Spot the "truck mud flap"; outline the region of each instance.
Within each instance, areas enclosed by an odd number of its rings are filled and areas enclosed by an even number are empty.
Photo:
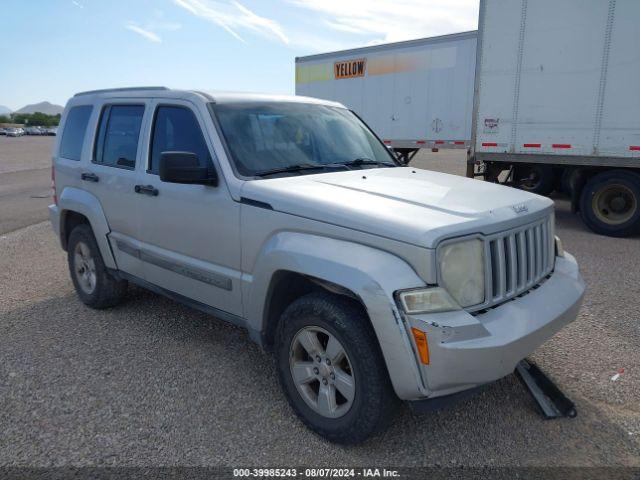
[[[515,371],[518,376],[538,405],[543,415],[548,419],[561,418],[559,417],[573,418],[577,416],[577,411],[573,402],[563,394],[561,390],[534,364],[522,359],[518,364]]]

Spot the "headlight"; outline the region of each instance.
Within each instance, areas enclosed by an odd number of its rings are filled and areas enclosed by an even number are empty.
[[[459,310],[460,308],[451,297],[443,288],[435,287],[428,287],[418,289],[401,291],[396,295],[403,310],[408,314],[429,313],[433,313],[446,311]]]
[[[485,302],[484,244],[481,240],[473,239],[444,245],[439,250],[439,265],[442,285],[460,306],[467,307]]]

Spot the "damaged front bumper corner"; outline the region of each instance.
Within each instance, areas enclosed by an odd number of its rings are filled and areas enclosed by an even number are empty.
[[[513,372],[518,363],[566,325],[576,318],[583,298],[585,287],[574,258],[568,254],[563,257],[557,257],[555,270],[545,282],[523,295],[485,312],[472,315],[464,310],[420,315],[405,315],[406,324],[427,334],[429,353],[429,364],[425,365],[417,361],[429,399],[440,397],[471,389],[497,380]],[[405,400],[424,400],[425,396],[418,398],[405,398]]]

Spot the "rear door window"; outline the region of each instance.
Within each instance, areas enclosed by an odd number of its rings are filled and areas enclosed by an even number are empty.
[[[66,159],[79,161],[81,158],[82,149],[89,119],[91,115],[93,107],[89,105],[77,106],[70,109],[67,115],[61,141],[59,156]]]
[[[144,105],[110,105],[103,108],[99,126],[98,141],[95,148],[94,162],[102,165],[128,169],[134,169],[136,160],[140,133],[144,111]]]
[[[158,106],[156,113],[152,135],[150,158],[149,173],[158,174],[160,157],[162,152],[171,151],[177,151],[195,153],[198,157],[200,166],[211,167],[211,160],[208,148],[201,129],[194,114],[189,108],[178,106]]]

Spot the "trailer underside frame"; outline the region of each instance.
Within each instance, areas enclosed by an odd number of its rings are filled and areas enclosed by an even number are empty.
[[[475,161],[480,163],[487,162],[520,163],[539,163],[552,165],[581,166],[613,168],[638,168],[640,161],[640,155],[635,157],[591,156],[563,155],[538,153],[537,154],[490,152],[475,152]]]

